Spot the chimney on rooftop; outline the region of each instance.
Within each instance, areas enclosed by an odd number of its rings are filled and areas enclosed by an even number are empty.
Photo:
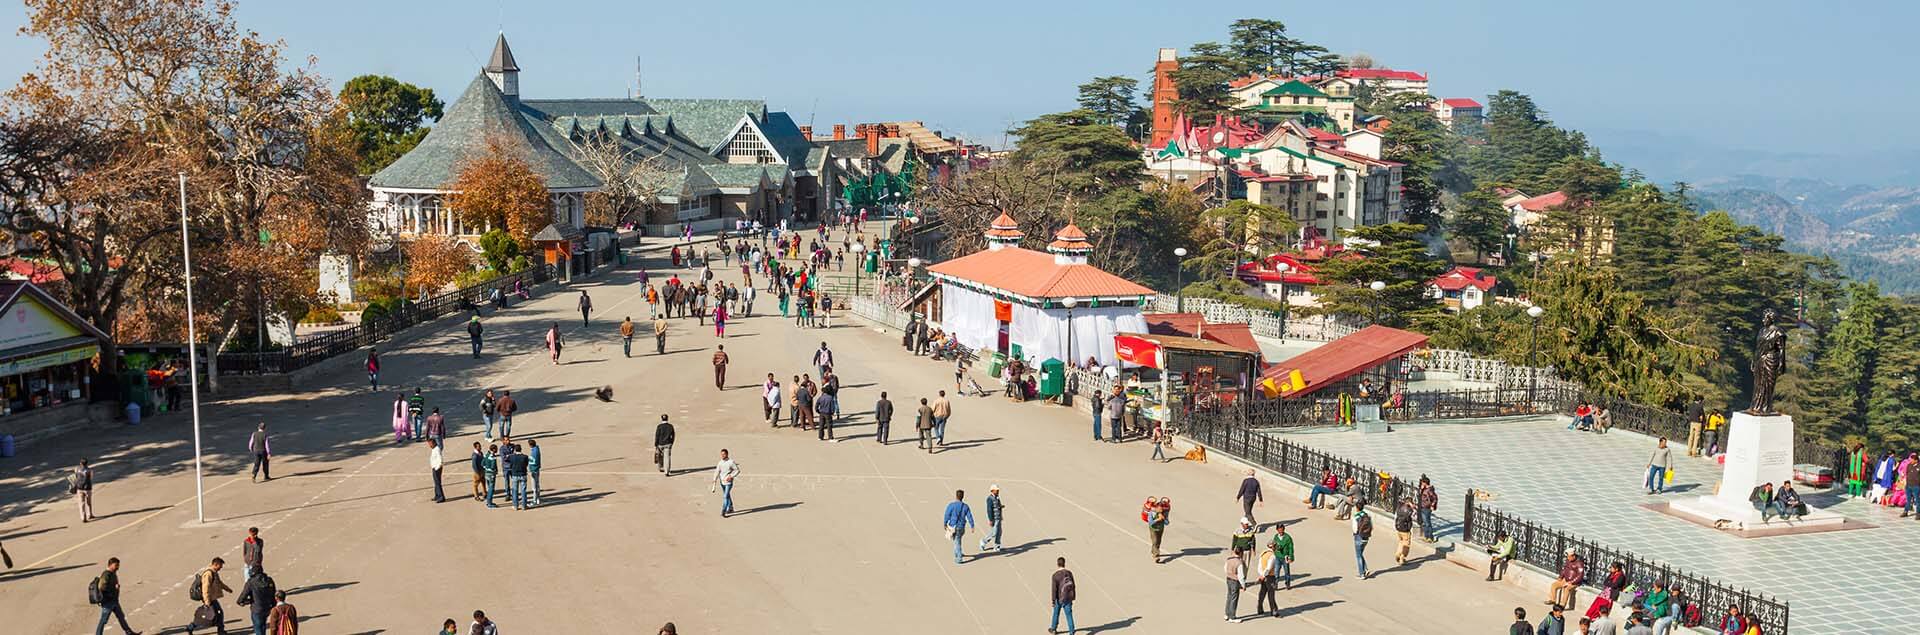
[[[834,124],[832,138],[834,140],[844,140],[846,137],[846,129],[845,124]]]
[[[809,125],[800,125],[799,129],[803,138],[810,141],[812,140],[812,127]]]
[[[867,125],[861,130],[866,141],[867,151],[869,155],[879,155],[879,140],[882,132],[879,126]]]

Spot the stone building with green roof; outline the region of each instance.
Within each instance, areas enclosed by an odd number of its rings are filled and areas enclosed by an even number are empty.
[[[584,196],[602,187],[602,181],[579,158],[579,144],[596,135],[615,140],[636,159],[655,157],[668,168],[658,204],[646,210],[630,210],[627,216],[652,234],[675,234],[688,224],[700,232],[730,226],[741,221],[774,225],[787,218],[811,219],[828,207],[830,189],[821,185],[830,152],[811,143],[785,112],[771,111],[762,100],[624,98],[522,99],[516,60],[502,33],[487,63],[417,147],[371,177],[368,185],[374,194],[370,220],[375,232],[400,241],[424,234],[452,235],[477,245],[477,236],[490,228],[465,225],[447,211],[445,201],[463,158],[484,148],[487,137],[498,134],[523,154],[545,181],[552,198],[554,224],[584,230]]]

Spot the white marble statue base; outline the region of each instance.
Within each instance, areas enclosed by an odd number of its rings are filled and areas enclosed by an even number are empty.
[[[1763,483],[1779,484],[1792,479],[1794,426],[1791,417],[1784,415],[1757,416],[1744,412],[1735,412],[1730,422],[1723,472],[1718,491],[1713,494],[1672,502],[1669,509],[1720,527],[1741,531],[1766,528],[1803,527],[1843,523],[1845,517],[1829,512],[1810,508],[1808,514],[1790,521],[1776,518],[1768,522],[1762,520],[1762,514],[1748,499],[1753,489]]]

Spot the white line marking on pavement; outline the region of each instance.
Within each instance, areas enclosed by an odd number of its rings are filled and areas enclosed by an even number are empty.
[[[1086,513],[1099,519],[1104,523],[1144,544],[1148,544],[1148,540],[1135,532],[1126,530],[1105,517],[1086,508],[1077,502],[1059,494],[1044,486],[1031,481],[1026,481],[1026,483]],[[1210,572],[1186,558],[1181,558],[1180,562],[1207,577],[1216,579],[1215,574]],[[1305,615],[1295,615],[1294,618],[1303,620],[1315,625],[1329,632],[1337,633],[1338,631]]]
[[[35,562],[22,567],[21,570],[36,568],[90,544],[140,524],[194,500],[193,496],[180,501],[161,509],[148,514],[127,524],[71,546]],[[237,481],[237,477],[203,492],[209,494]]]
[[[935,565],[945,578],[982,633],[988,632],[978,613],[973,608],[944,563],[934,556],[935,552],[927,541],[903,503],[886,478],[882,477],[881,482],[909,525],[929,556],[935,558]],[[862,453],[877,475],[880,469],[863,446]]]

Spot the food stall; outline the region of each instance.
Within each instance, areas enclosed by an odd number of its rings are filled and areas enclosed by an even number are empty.
[[[1219,409],[1250,397],[1259,372],[1259,353],[1207,339],[1180,336],[1139,333],[1124,333],[1113,336],[1117,356],[1128,368],[1122,371],[1129,409],[1152,421],[1166,421],[1175,407],[1183,411]]]

